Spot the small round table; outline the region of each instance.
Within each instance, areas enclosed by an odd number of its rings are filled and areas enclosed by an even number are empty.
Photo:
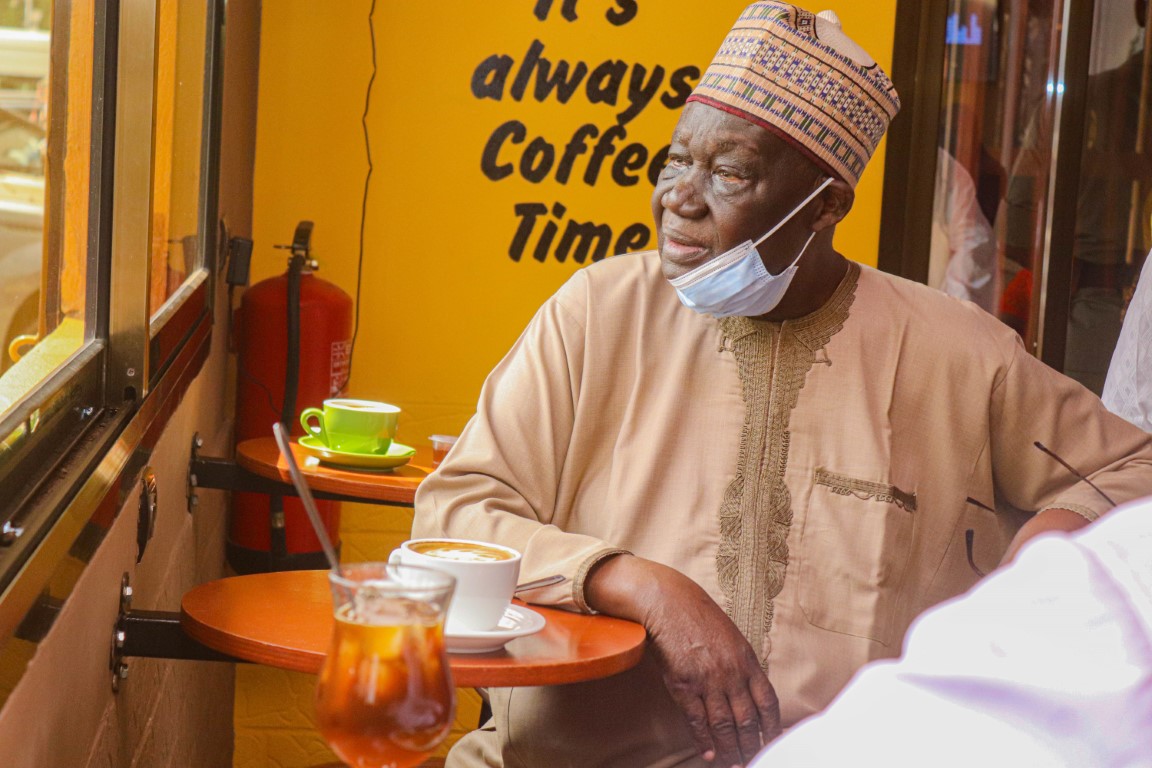
[[[181,624],[186,634],[212,649],[249,661],[290,670],[318,673],[326,656],[333,626],[332,604],[326,571],[290,571],[229,577],[203,584],[190,590],[182,599]],[[503,687],[553,685],[600,679],[629,669],[641,661],[647,635],[640,624],[604,616],[592,616],[532,605],[548,622],[540,633],[510,641],[502,651],[479,654],[448,654],[455,683],[461,687]]]
[[[334,467],[322,464],[305,452],[293,438],[291,445],[294,456],[311,490],[361,497],[366,500],[411,506],[414,502],[416,491],[420,484],[433,470],[431,448],[426,446],[417,447],[417,451],[411,462],[395,469],[384,471],[367,471]],[[261,477],[290,484],[291,480],[287,467],[272,436],[241,441],[236,448],[236,463],[241,467]]]

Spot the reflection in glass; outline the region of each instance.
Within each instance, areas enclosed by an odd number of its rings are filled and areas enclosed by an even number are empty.
[[[38,1],[14,4],[0,10],[0,26],[0,415],[47,377],[92,337],[94,326],[86,309],[89,277],[88,226],[92,99],[92,46],[67,42],[93,40],[93,8],[88,3]]]
[[[1073,256],[1065,372],[1099,394],[1120,332],[1125,308],[1131,298],[1139,271],[1152,242],[1149,231],[1149,208],[1152,198],[1152,132],[1148,123],[1150,73],[1146,0],[1096,3],[1090,71],[1087,83],[1087,104]]]
[[[1060,31],[1057,21],[1064,13],[1063,0],[950,0],[941,134],[939,143],[929,283],[955,296],[972,301],[1003,320],[1031,343],[1035,338],[1038,310],[1033,279],[1043,254],[1048,185],[1052,166],[1053,136]]]
[[[206,62],[207,0],[181,0],[159,4],[155,118],[155,153],[150,311],[154,319],[168,298],[174,295],[188,276],[201,266],[199,223],[201,182],[201,151],[203,142],[204,84]]]
[[[1049,192],[1054,153],[1075,148],[1054,146],[1055,108],[1064,87],[1057,72],[1066,0],[950,0],[929,283],[959,298],[970,299],[1018,331],[1032,350],[1039,335],[1041,285],[1039,280],[1048,243]],[[1079,189],[1059,189],[1055,194],[1075,196],[1075,231],[1071,264],[1050,265],[1053,270],[1071,270],[1064,371],[1099,394],[1142,261],[1152,244],[1152,128],[1149,124],[1150,76],[1146,0],[1119,0],[1095,4],[1091,61],[1086,84],[1084,138]]]

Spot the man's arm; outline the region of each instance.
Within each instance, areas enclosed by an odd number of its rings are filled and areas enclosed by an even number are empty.
[[[533,602],[587,611],[584,599],[584,577],[598,559],[619,549],[596,537],[567,532],[555,524],[555,514],[579,400],[585,340],[582,322],[586,303],[586,280],[579,272],[553,297],[543,305],[506,357],[498,364],[485,382],[475,415],[440,468],[422,483],[417,493],[413,537],[445,536],[498,542],[522,551],[521,579],[526,580],[557,574],[568,577],[564,583],[532,591]]]
[[[1118,504],[1152,494],[1152,437],[1107,411],[1096,396],[1076,382],[1050,369],[1015,343],[1004,377],[994,388],[990,412],[993,471],[998,494],[1018,509],[1038,511],[1015,536],[1004,559],[1009,561],[1025,541],[1047,531],[1073,531],[1088,524],[1114,507],[1105,495]],[[1038,441],[1092,482],[1083,482],[1051,456],[1036,447]]]
[[[702,588],[675,569],[631,555],[618,555],[605,560],[592,571],[586,585],[588,603],[598,611],[641,623],[648,631],[651,647],[662,667],[666,687],[685,715],[689,729],[703,757],[724,768],[743,765],[780,732],[780,710],[775,691],[761,668],[755,652],[731,620]]]
[[[1001,561],[1001,565],[1012,562],[1023,545],[1031,539],[1044,533],[1055,532],[1071,533],[1088,525],[1089,521],[1085,516],[1073,511],[1059,508],[1050,508],[1039,513],[1027,521],[1020,529],[1013,538]]]

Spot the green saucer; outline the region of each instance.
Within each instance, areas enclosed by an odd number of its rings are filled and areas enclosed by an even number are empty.
[[[373,453],[358,453],[341,451],[330,448],[315,436],[305,436],[298,438],[298,445],[307,453],[325,464],[341,467],[352,467],[360,469],[392,469],[407,464],[417,452],[415,448],[393,441],[387,452]]]

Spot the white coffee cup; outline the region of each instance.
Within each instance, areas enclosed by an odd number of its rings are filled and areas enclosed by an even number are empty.
[[[511,601],[518,578],[521,560],[521,554],[513,549],[492,543],[470,540],[442,538],[408,540],[390,554],[389,562],[439,569],[456,577],[457,585],[448,612],[445,630],[448,634],[467,632],[480,632],[495,629]]]

